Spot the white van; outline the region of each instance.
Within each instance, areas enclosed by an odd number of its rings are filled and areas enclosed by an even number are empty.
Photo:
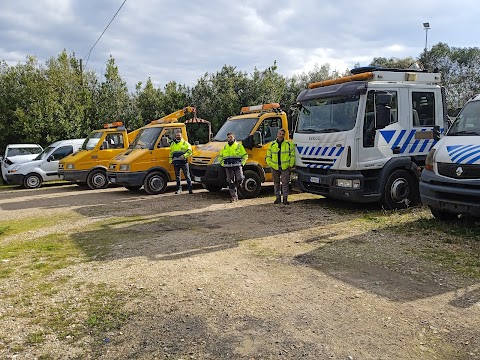
[[[5,182],[7,181],[6,176],[6,168],[13,164],[20,163],[32,160],[36,157],[44,150],[40,145],[36,144],[10,144],[6,146],[3,158],[1,160],[1,167],[2,177]]]
[[[435,217],[441,220],[452,220],[463,214],[480,217],[480,94],[468,101],[458,115],[446,134],[441,139],[429,152],[426,160],[425,167],[421,174],[420,193],[422,203],[428,206]]]
[[[81,147],[85,139],[73,139],[58,141],[53,143],[43,150],[34,160],[18,164],[14,164],[8,167],[6,177],[9,184],[21,185],[26,188],[37,188],[41,186],[42,182],[60,180],[58,173],[58,165],[59,161],[66,156],[78,151]]]

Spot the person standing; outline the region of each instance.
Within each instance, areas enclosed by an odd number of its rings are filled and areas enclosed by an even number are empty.
[[[189,170],[188,157],[192,156],[192,148],[189,142],[182,138],[181,132],[177,132],[173,141],[171,142],[170,147],[169,161],[174,167],[175,174],[176,180],[177,190],[174,194],[181,194],[182,190],[181,181],[180,170],[182,170],[186,179],[188,188],[189,194],[193,194],[192,184]]]
[[[241,143],[236,142],[234,134],[231,132],[227,134],[227,142],[219,154],[219,161],[222,167],[224,167],[226,172],[226,179],[228,184],[231,197],[231,202],[235,202],[238,201],[238,188],[242,183],[244,179],[243,170],[242,168],[245,164],[248,158],[248,154]]]
[[[269,166],[272,170],[272,175],[274,182],[274,191],[276,198],[273,204],[277,204],[281,203],[281,197],[283,194],[283,204],[288,205],[289,186],[291,169],[295,164],[295,149],[294,144],[290,141],[285,139],[285,130],[282,128],[277,131],[277,138],[271,142],[267,150],[266,161]]]

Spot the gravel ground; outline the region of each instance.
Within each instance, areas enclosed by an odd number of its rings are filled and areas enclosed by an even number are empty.
[[[75,185],[45,187],[35,190],[12,189],[0,192],[0,216],[4,221],[45,216],[59,219],[57,224],[1,240],[11,242],[27,236],[33,239],[50,234],[66,234],[80,245],[88,238],[99,239],[112,233],[106,252],[92,257],[93,261],[78,261],[51,274],[51,279],[67,278],[61,292],[53,295],[49,301],[62,303],[86,291],[88,284],[105,285],[126,294],[125,308],[132,314],[120,327],[107,333],[101,343],[84,338],[82,343],[47,337],[41,344],[15,349],[11,345],[25,336],[25,328],[31,326],[31,319],[19,314],[27,309],[7,296],[23,286],[25,279],[0,279],[3,294],[0,298],[0,338],[8,344],[0,347],[0,358],[29,359],[34,358],[173,359],[480,359],[480,285],[478,280],[462,275],[415,255],[426,246],[442,246],[437,232],[421,233],[370,225],[357,219],[380,209],[374,206],[339,204],[308,194],[293,194],[290,206],[273,205],[272,186],[267,186],[259,198],[230,203],[227,191],[212,194],[196,187],[194,195],[174,195],[170,186],[164,195],[148,196],[144,192],[132,193],[120,187],[91,192]],[[412,219],[430,217],[425,209],[418,208],[407,213]],[[389,213],[389,219],[405,213]],[[29,304],[38,311],[42,304]],[[92,225],[106,223],[100,230]]]

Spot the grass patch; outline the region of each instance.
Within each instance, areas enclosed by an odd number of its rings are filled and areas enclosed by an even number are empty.
[[[58,224],[60,221],[63,222],[73,221],[80,216],[72,213],[67,213],[63,214],[60,220],[55,217],[48,217],[28,218],[16,220],[0,221],[0,240],[5,236],[13,235],[23,233],[28,231],[32,231],[44,228],[48,228]]]
[[[43,331],[38,331],[36,332],[28,333],[26,343],[29,345],[37,345],[41,344],[45,342],[45,335]]]

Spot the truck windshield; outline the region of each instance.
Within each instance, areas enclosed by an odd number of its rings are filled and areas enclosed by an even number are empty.
[[[81,150],[91,150],[95,148],[103,134],[103,132],[93,132],[89,134],[82,145]]]
[[[321,133],[347,131],[352,129],[355,125],[359,102],[359,95],[351,95],[347,96],[335,97],[329,98],[315,99],[301,102],[296,132],[303,133]]]
[[[55,146],[50,146],[46,148],[33,160],[42,160],[46,158],[52,153],[55,148]]]
[[[213,140],[213,141],[217,141],[222,142],[227,141],[227,134],[231,132],[234,134],[236,139],[241,141],[246,139],[250,134],[253,128],[257,122],[259,118],[243,118],[245,119],[231,120],[227,120],[217,133]]]
[[[456,119],[454,123],[449,130],[447,135],[454,136],[459,136],[480,135],[480,101],[472,101],[467,103],[463,109],[459,114]]]
[[[156,142],[163,128],[161,127],[155,127],[151,128],[147,128],[141,129],[137,135],[132,143],[130,144],[129,149],[146,149],[153,150]]]

